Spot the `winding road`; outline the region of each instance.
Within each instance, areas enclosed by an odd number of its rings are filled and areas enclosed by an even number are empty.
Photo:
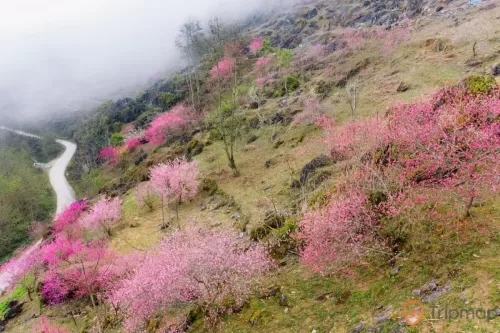
[[[55,140],[66,148],[63,154],[56,159],[50,162],[51,168],[49,172],[49,176],[50,182],[57,196],[57,204],[56,215],[63,211],[66,207],[76,200],[73,189],[66,179],[65,173],[68,166],[76,151],[77,145],[68,141],[62,140]],[[13,272],[0,272],[0,296],[4,290],[9,287],[11,278]],[[0,126],[0,129],[9,131],[21,135],[36,138],[41,138],[35,135],[16,130],[11,129]],[[28,248],[19,258],[20,261],[26,255],[37,249],[41,242],[39,241]]]

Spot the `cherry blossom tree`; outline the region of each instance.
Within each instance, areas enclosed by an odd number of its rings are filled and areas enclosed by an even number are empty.
[[[165,309],[179,303],[195,303],[203,310],[209,322],[214,323],[220,314],[230,312],[235,307],[240,306],[251,293],[255,278],[270,269],[272,265],[262,245],[249,242],[230,231],[215,231],[196,228],[190,228],[165,238],[159,246],[148,254],[140,266],[115,285],[116,289],[110,293],[109,301],[120,305],[126,319],[125,328],[130,332],[135,332],[144,328],[151,317],[165,313]],[[226,301],[231,298],[235,303]]]
[[[119,153],[117,149],[115,147],[109,146],[110,147],[105,147],[100,150],[99,153],[99,158],[104,161],[107,162],[112,165],[118,163],[119,157]]]
[[[454,233],[454,237],[463,237],[463,231],[475,229],[467,222],[474,201],[477,197],[497,192],[500,186],[498,161],[500,157],[500,128],[497,120],[500,114],[500,89],[495,86],[486,92],[474,93],[463,87],[446,88],[435,94],[429,101],[397,105],[391,108],[383,120],[376,117],[351,122],[338,126],[326,117],[321,117],[318,122],[325,128],[326,138],[325,142],[335,160],[345,160],[351,168],[344,178],[339,177],[336,182],[335,195],[330,196],[329,203],[322,208],[313,209],[306,213],[300,224],[299,236],[304,242],[301,259],[318,271],[324,272],[335,266],[348,265],[367,250],[380,250],[381,244],[374,248],[372,244],[377,238],[377,227],[382,216],[386,224],[392,221],[399,226],[417,226],[420,221],[429,229],[431,225],[440,226],[439,237]]]
[[[80,222],[82,226],[90,230],[97,231],[95,230],[101,229],[109,236],[111,236],[111,230],[115,223],[120,220],[121,216],[121,206],[122,202],[120,198],[118,197],[110,199],[102,197],[99,201],[95,203],[89,212],[82,217]]]
[[[84,211],[88,208],[88,203],[85,199],[83,200],[75,201],[56,217],[53,222],[53,226],[54,232],[59,233],[66,229],[70,228],[75,225],[75,224]]]
[[[210,71],[210,78],[212,82],[218,82],[227,83],[233,76],[236,67],[236,63],[234,59],[225,57],[220,60],[220,61],[216,63]]]
[[[169,134],[174,134],[180,129],[187,124],[185,116],[189,111],[189,108],[184,105],[180,104],[175,106],[170,110],[164,113],[159,115],[154,119],[149,127],[146,131],[146,139],[150,142],[154,144],[161,144]]]
[[[259,52],[262,47],[264,42],[263,38],[259,37],[251,40],[249,47],[250,52],[256,54]]]
[[[44,253],[44,261],[48,267],[43,279],[43,285],[41,293],[46,302],[55,304],[60,303],[70,298],[89,297],[96,315],[98,323],[97,331],[102,332],[101,315],[97,305],[105,288],[109,285],[108,281],[113,278],[113,272],[110,268],[110,263],[114,260],[115,256],[107,247],[106,243],[102,241],[91,241],[83,242],[78,239],[72,239],[68,238],[63,235],[58,235],[53,242],[47,244]]]
[[[342,198],[333,199],[326,207],[306,213],[300,224],[301,231],[298,236],[306,243],[301,253],[302,262],[311,266],[314,271],[324,272],[336,266],[341,267],[345,264],[350,262],[365,251],[363,247],[365,239],[371,239],[374,233],[376,222],[372,213],[367,205],[367,199],[365,195],[351,191]]]
[[[161,164],[150,169],[150,173],[151,183],[153,187],[160,195],[162,199],[162,213],[163,223],[165,224],[164,214],[163,211],[164,201],[172,201],[175,206],[177,219],[179,224],[178,207],[182,202],[182,201],[193,197],[197,194],[198,185],[199,183],[198,179],[199,173],[197,161],[188,162],[185,158],[179,158],[167,163]]]
[[[126,148],[127,151],[131,152],[133,151],[142,144],[142,138],[139,136],[135,136],[126,140],[124,144]]]

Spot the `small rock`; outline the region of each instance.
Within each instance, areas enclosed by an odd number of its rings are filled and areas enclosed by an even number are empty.
[[[139,223],[136,221],[134,221],[130,223],[129,226],[131,228],[135,228],[139,226]]]
[[[272,161],[271,160],[267,160],[264,165],[266,168],[270,168],[272,165]]]
[[[317,331],[318,330],[314,329],[310,332],[313,333],[317,333]]]
[[[500,316],[500,308],[497,308],[494,313],[496,317],[497,315],[497,317]]]
[[[383,331],[383,326],[381,325],[376,325],[374,326],[368,327],[366,331],[366,332],[373,333],[379,333]]]
[[[492,75],[496,76],[500,75],[500,63],[496,63],[491,66],[492,74]]]
[[[274,146],[275,149],[279,148],[283,143],[284,145],[284,141],[280,139],[280,140],[277,141]]]
[[[282,98],[279,102],[279,106],[281,107],[285,107],[288,103],[287,98]]]
[[[380,323],[384,322],[388,320],[392,317],[393,313],[393,309],[392,305],[388,305],[385,310],[374,317],[376,323]]]
[[[240,214],[237,212],[236,212],[230,216],[230,220],[231,219],[237,220],[240,219]]]
[[[289,312],[289,308],[288,307],[284,309],[284,312],[285,314]]]
[[[315,300],[320,301],[324,301],[328,299],[329,299],[332,294],[333,293],[324,293],[326,294],[322,294],[316,297],[315,296]]]
[[[247,142],[249,144],[257,140],[259,138],[255,135],[250,135],[252,136],[248,137]]]
[[[352,328],[349,332],[352,333],[358,333],[362,332],[364,328],[365,322],[361,322],[359,323]]]
[[[398,326],[399,327],[395,327],[390,330],[389,333],[406,333],[407,331],[404,327]]]
[[[397,92],[406,92],[409,88],[409,87],[406,83],[402,82],[398,85]]]
[[[398,274],[402,267],[402,265],[400,264],[398,265],[391,270],[389,274],[390,276],[394,276]]]
[[[219,221],[215,221],[211,223],[210,224],[211,227],[216,227],[221,225],[222,223]]]
[[[282,306],[287,306],[288,304],[287,298],[285,294],[281,294],[279,301],[279,305]]]

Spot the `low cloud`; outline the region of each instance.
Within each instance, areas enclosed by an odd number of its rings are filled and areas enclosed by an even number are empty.
[[[216,1],[198,0],[171,1],[163,0],[18,0],[4,3],[0,12],[0,124],[8,118],[27,120],[65,110],[73,111],[79,108],[95,105],[103,98],[116,97],[129,93],[134,88],[172,69],[179,68],[179,54],[173,45],[179,26],[191,17],[204,22],[217,15],[226,20],[237,20],[252,12],[290,4],[293,0],[276,1],[250,0],[220,0]]]

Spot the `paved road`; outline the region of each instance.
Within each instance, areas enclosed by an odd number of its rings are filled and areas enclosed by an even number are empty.
[[[76,144],[62,140],[55,140],[66,148],[64,152],[60,157],[50,162],[51,167],[49,174],[50,182],[57,196],[57,207],[56,214],[61,212],[70,204],[75,201],[75,197],[73,189],[68,182],[65,175],[67,167],[73,156],[77,148]],[[12,272],[0,272],[0,295],[9,286]],[[20,131],[14,130],[0,126],[0,129],[7,130],[17,134],[30,137],[41,138],[38,136]],[[31,246],[20,256],[19,260],[22,260],[22,257],[37,249],[41,241],[39,241]]]
[[[52,166],[49,172],[50,182],[57,196],[57,208],[56,213],[60,213],[70,204],[76,200],[73,189],[68,182],[65,175],[67,167],[71,160],[77,148],[76,144],[62,140],[55,140],[66,148],[65,149],[64,153],[57,159],[50,163]]]

